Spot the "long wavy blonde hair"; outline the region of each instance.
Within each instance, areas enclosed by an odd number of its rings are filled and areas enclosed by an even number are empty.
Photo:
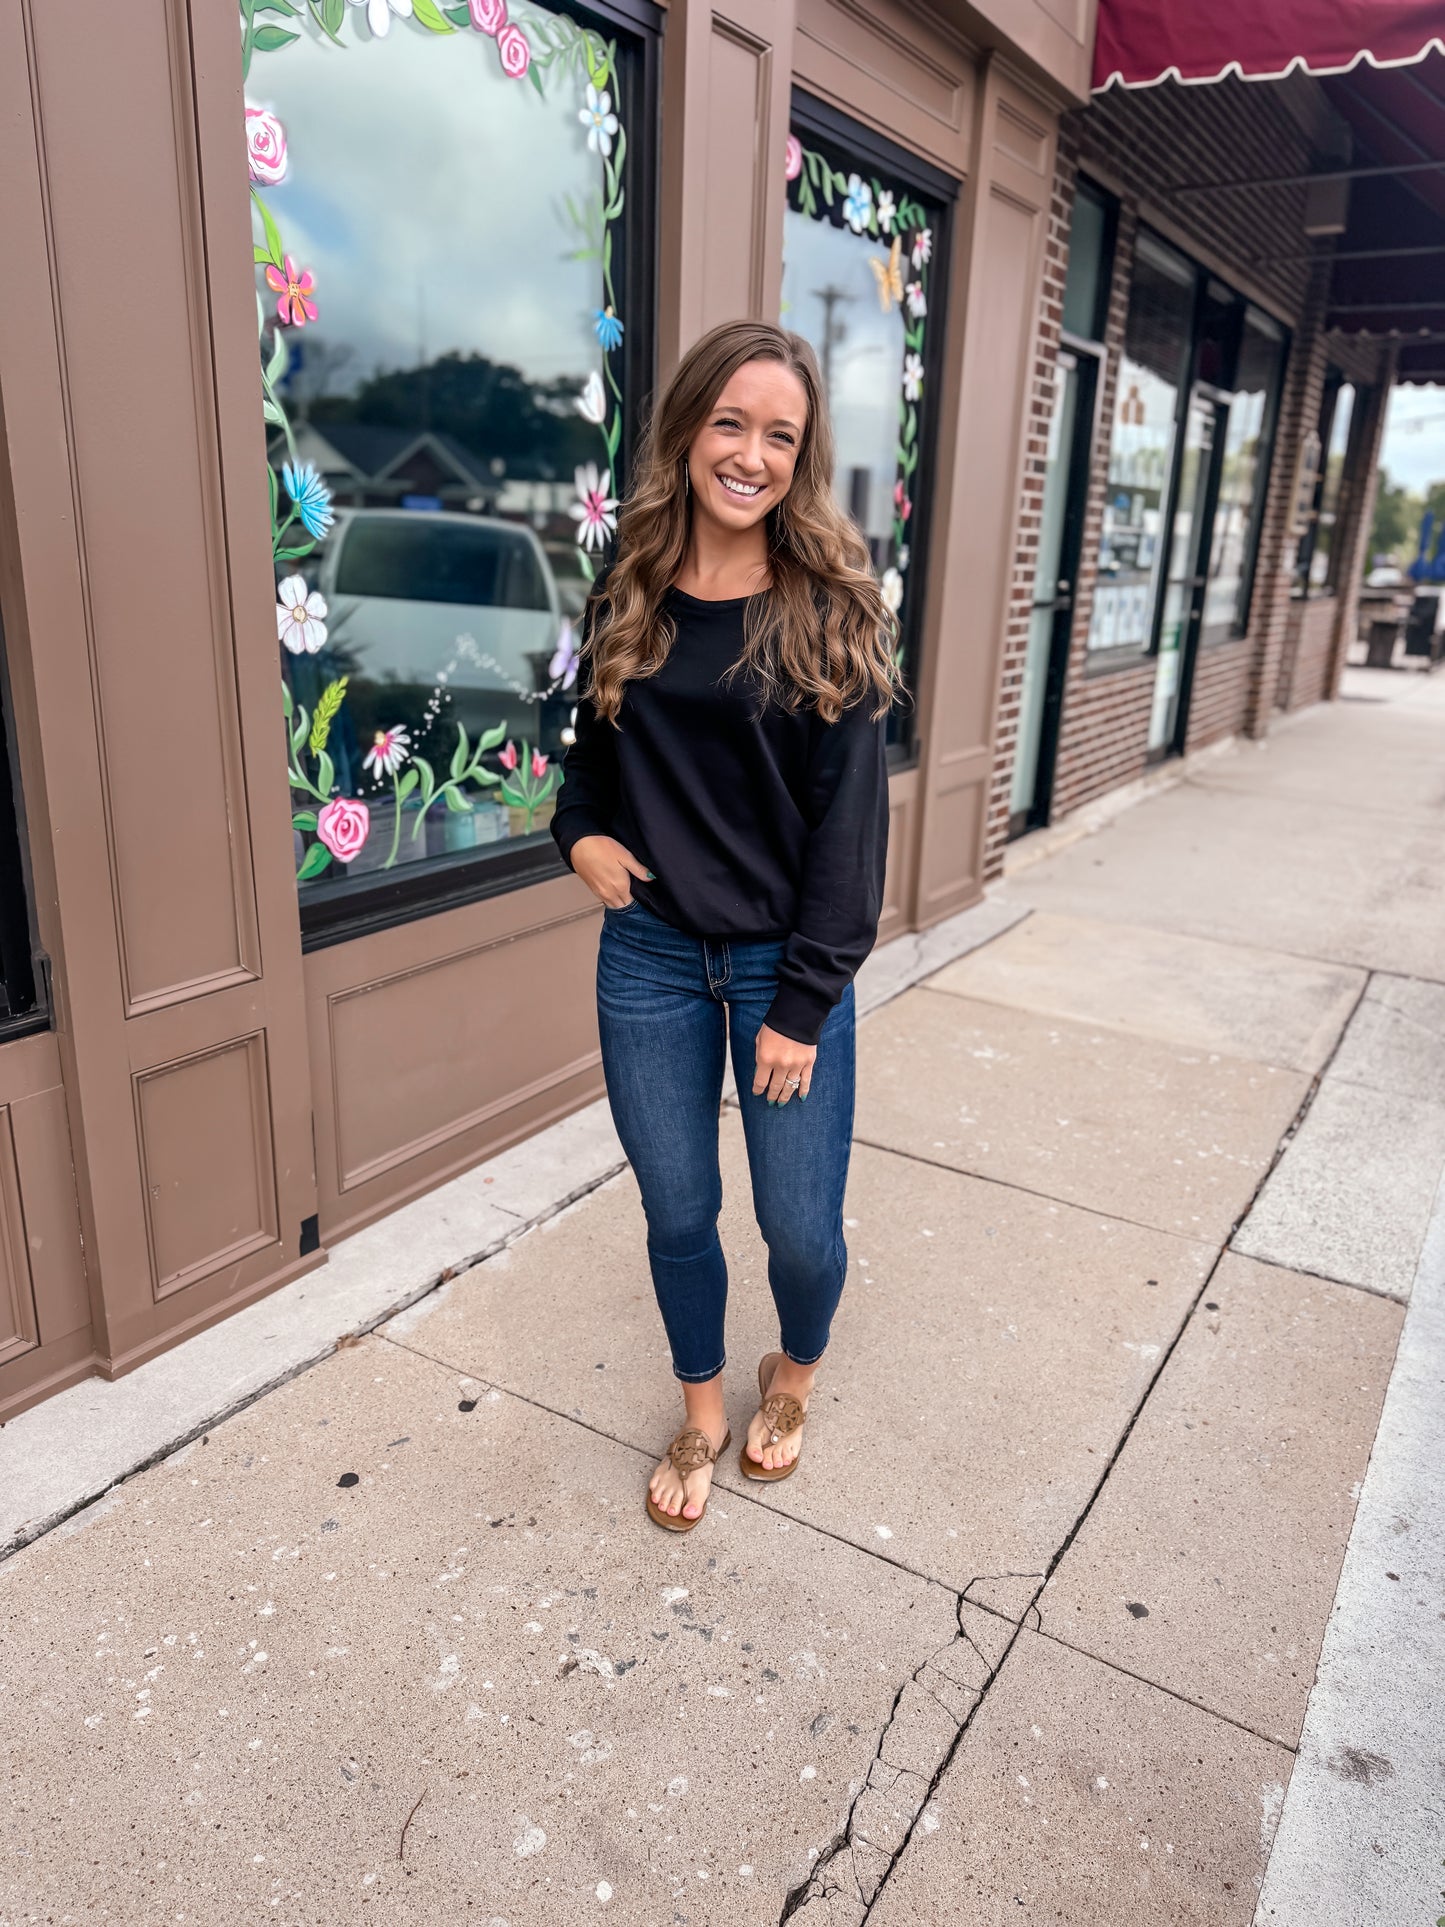
[[[728,674],[749,667],[759,680],[762,701],[775,700],[790,710],[813,704],[824,721],[833,724],[845,708],[874,697],[873,717],[884,715],[901,687],[894,651],[897,623],[884,603],[863,538],[833,496],[834,441],[819,371],[812,349],[803,337],[766,323],[736,320],[711,329],[684,356],[651,416],[635,467],[632,489],[620,512],[616,561],[593,596],[583,654],[590,654],[591,692],[598,713],[616,722],[626,682],[657,674],[675,641],[675,628],[661,603],[688,555],[691,505],[684,481],[689,450],[735,371],[752,360],[776,361],[795,373],[806,393],[807,415],[789,494],[768,514],[771,590],[749,600],[743,654]]]

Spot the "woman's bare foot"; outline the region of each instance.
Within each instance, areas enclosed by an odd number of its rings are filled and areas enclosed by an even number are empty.
[[[801,1449],[804,1426],[799,1426],[779,1439],[776,1444],[771,1443],[771,1429],[760,1412],[755,1414],[749,1426],[745,1450],[751,1460],[769,1470],[784,1467],[796,1459]],[[769,1355],[772,1365],[771,1374],[766,1376],[766,1396],[778,1393],[790,1394],[806,1409],[816,1375],[816,1364],[808,1366],[799,1365],[779,1351]]]
[[[682,1476],[665,1455],[650,1479],[648,1490],[658,1509],[672,1516],[680,1515],[690,1519],[699,1517],[707,1501],[714,1467],[710,1462]],[[722,1379],[720,1375],[701,1384],[684,1384],[686,1411],[685,1426],[698,1428],[705,1434],[715,1452],[721,1450],[728,1433],[722,1390]]]

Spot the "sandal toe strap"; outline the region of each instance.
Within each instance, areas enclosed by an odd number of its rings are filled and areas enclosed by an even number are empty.
[[[717,1453],[704,1432],[698,1428],[684,1428],[673,1439],[668,1449],[668,1458],[675,1469],[684,1476],[716,1461]]]
[[[777,1393],[766,1396],[759,1409],[771,1432],[770,1443],[776,1443],[783,1437],[797,1429],[803,1424],[805,1417],[804,1408],[798,1400],[789,1394]]]

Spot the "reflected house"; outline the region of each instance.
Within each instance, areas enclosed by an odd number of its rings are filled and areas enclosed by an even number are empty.
[[[500,483],[484,463],[447,432],[338,420],[318,424],[308,420],[295,427],[294,437],[300,462],[313,464],[326,483],[337,507],[399,507],[408,497],[424,499],[426,506],[457,511],[494,512]],[[271,440],[270,457],[277,467],[287,458],[284,438],[278,435]]]

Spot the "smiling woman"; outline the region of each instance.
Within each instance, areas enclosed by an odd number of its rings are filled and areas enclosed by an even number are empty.
[[[624,401],[645,365],[649,315],[629,310],[627,227],[636,190],[626,120],[640,79],[640,39],[591,6],[567,11],[488,0],[441,8],[426,0],[317,0],[305,11],[241,6],[265,411],[270,429],[272,520],[298,875],[310,926],[333,929],[400,869],[455,896],[467,873],[494,888],[504,868],[523,880],[544,843],[576,701],[576,624],[601,547],[615,526],[616,478],[626,457]]]

